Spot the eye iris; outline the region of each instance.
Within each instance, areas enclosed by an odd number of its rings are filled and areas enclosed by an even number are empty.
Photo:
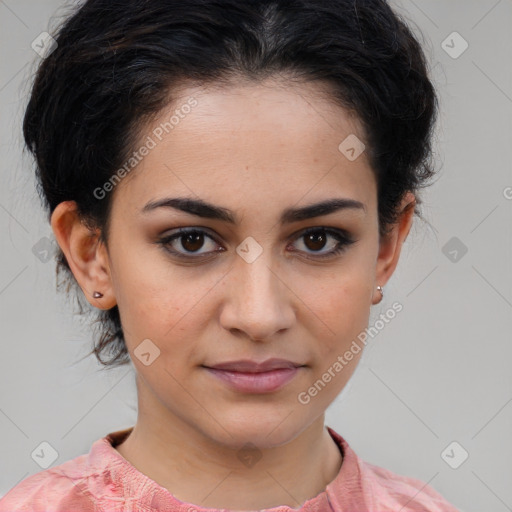
[[[198,250],[203,246],[204,242],[204,235],[199,232],[193,232],[182,235],[181,239],[181,243],[184,249],[190,252],[193,252]],[[192,246],[188,245],[190,241]]]
[[[317,232],[307,234],[306,237],[306,245],[309,249],[314,250],[318,250],[322,249],[325,245],[326,239],[325,232],[321,231],[315,231]],[[309,246],[309,242],[313,242],[313,247]],[[315,246],[315,244],[317,244],[320,242],[321,247]]]

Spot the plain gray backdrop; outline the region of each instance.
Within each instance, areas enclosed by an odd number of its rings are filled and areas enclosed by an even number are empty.
[[[467,512],[512,510],[512,342],[512,65],[512,0],[402,0],[392,5],[424,35],[423,42],[442,104],[435,142],[436,162],[439,175],[434,185],[422,193],[424,222],[417,218],[403,251],[397,271],[385,289],[385,301],[373,308],[370,325],[397,300],[404,309],[371,339],[353,379],[328,410],[326,423],[345,437],[359,456],[371,463],[427,482],[457,507]],[[56,0],[18,1],[0,0],[0,144],[1,148],[0,199],[0,320],[2,339],[0,385],[0,496],[31,474],[43,470],[31,455],[46,441],[58,453],[52,467],[89,451],[92,442],[110,432],[134,425],[136,418],[136,393],[133,366],[102,373],[93,357],[77,362],[91,347],[90,329],[73,317],[72,308],[55,290],[55,262],[44,253],[53,236],[35,190],[32,161],[22,152],[21,122],[36,61],[40,58],[30,45],[56,24],[50,18],[63,3]]]

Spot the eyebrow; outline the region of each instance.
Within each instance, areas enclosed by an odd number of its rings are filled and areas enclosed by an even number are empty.
[[[179,197],[177,198],[165,198],[148,202],[142,209],[142,213],[145,214],[160,208],[173,208],[200,217],[218,220],[234,224],[238,223],[238,216],[228,209],[218,206],[212,204],[200,199],[194,199],[186,197]],[[340,210],[354,209],[366,211],[365,205],[361,202],[353,199],[345,198],[333,198],[298,208],[288,208],[283,211],[280,220],[281,224],[287,224],[333,213]]]

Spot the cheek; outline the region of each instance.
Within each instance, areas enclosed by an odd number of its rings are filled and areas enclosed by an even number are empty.
[[[303,302],[301,321],[318,341],[317,352],[321,358],[328,358],[345,350],[368,325],[372,295],[371,290],[372,272],[370,267],[362,263],[358,265],[348,265],[324,276],[314,278],[315,286],[311,287],[312,279],[305,277],[296,283],[301,283],[299,288],[294,290]]]
[[[355,370],[365,347],[358,339],[358,335],[365,330],[368,325],[370,310],[370,287],[364,273],[360,275],[354,272],[349,275],[329,280],[329,284],[318,289],[318,293],[311,295],[305,301],[314,313],[307,313],[309,325],[309,331],[315,342],[312,354],[313,370],[309,378],[307,387],[303,391],[313,398],[310,405],[318,413],[322,412],[338,395],[348,382]]]
[[[154,261],[154,256],[150,257],[133,250],[128,251],[112,250],[112,278],[114,290],[126,340],[131,348],[145,338],[157,340],[160,336],[160,331],[165,328],[169,329],[177,321],[176,317],[179,313],[180,306],[173,296],[172,276],[169,272],[166,276],[158,262]],[[118,248],[123,247],[121,243],[112,247]]]
[[[370,311],[370,307],[368,287],[357,283],[347,283],[343,282],[336,290],[330,289],[317,299],[314,311],[318,318],[317,325],[323,334],[324,350],[328,352],[340,349],[351,342],[367,325]]]
[[[128,347],[131,353],[143,339],[151,339],[164,355],[168,352],[173,354],[173,360],[176,360],[176,354],[183,354],[185,345],[192,353],[195,345],[191,341],[198,338],[199,331],[204,329],[208,319],[205,309],[209,292],[216,282],[215,276],[208,277],[186,268],[172,267],[170,263],[166,264],[163,258],[155,258],[154,254],[150,256],[138,258],[128,255],[122,259],[115,272],[115,291],[126,341]],[[179,351],[175,348],[179,344]]]

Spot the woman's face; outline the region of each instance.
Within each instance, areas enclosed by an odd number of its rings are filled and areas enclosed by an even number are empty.
[[[236,446],[249,440],[260,446],[276,446],[292,439],[319,418],[349,380],[363,351],[359,352],[338,371],[332,369],[368,325],[370,306],[378,301],[377,284],[384,285],[393,269],[388,267],[390,256],[379,246],[376,181],[364,152],[354,159],[361,148],[356,141],[364,138],[357,122],[341,109],[317,94],[320,85],[285,87],[271,83],[226,89],[184,88],[175,103],[150,125],[139,141],[148,148],[138,165],[114,189],[108,250],[108,264],[113,296],[118,304],[127,345],[138,375],[139,411],[163,425],[180,423],[221,444]],[[209,367],[238,360],[265,361],[271,358],[285,359],[301,366],[297,369],[237,378],[232,384],[227,371],[212,372]],[[331,368],[331,378],[317,393],[307,392]],[[191,199],[183,208],[157,205],[179,199]],[[307,208],[328,201],[340,201],[340,208]],[[170,236],[193,228],[193,235]],[[339,145],[351,135],[340,151]],[[315,227],[309,236],[304,231]]]

